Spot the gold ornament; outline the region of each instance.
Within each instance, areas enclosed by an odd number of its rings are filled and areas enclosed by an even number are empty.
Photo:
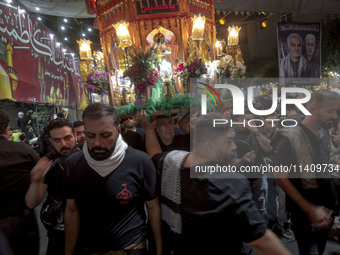
[[[160,32],[159,32],[154,36],[153,41],[158,45],[160,45],[164,43],[165,41],[165,36]]]

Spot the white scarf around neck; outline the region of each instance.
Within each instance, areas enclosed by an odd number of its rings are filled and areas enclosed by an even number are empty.
[[[85,142],[83,146],[83,153],[86,160],[90,167],[96,171],[100,176],[104,177],[106,176],[115,170],[120,165],[123,160],[125,156],[125,152],[128,146],[123,140],[121,135],[119,133],[119,137],[117,139],[116,145],[114,150],[110,157],[104,160],[98,161],[92,158],[89,153],[86,141]]]

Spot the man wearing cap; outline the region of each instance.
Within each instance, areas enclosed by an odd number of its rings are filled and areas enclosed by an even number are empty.
[[[20,111],[19,113],[18,111],[18,116],[15,121],[15,128],[17,129],[21,129],[22,132],[26,133],[27,131],[27,121],[25,117],[24,119],[24,113]]]
[[[76,137],[77,143],[79,148],[82,149],[85,142],[85,136],[84,125],[83,121],[79,121],[74,121],[73,124]]]
[[[122,136],[125,142],[130,146],[136,149],[143,151],[145,151],[145,145],[143,135],[144,137],[144,129],[135,127],[135,120],[134,116],[130,116],[126,118],[122,118],[121,122],[122,132]]]

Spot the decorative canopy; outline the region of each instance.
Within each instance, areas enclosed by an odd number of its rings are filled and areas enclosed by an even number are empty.
[[[257,12],[261,11],[268,12],[292,13],[295,14],[335,14],[340,12],[340,0],[250,0],[214,0],[215,10],[242,11]],[[48,15],[61,16],[66,17],[87,18],[96,17],[92,14],[88,14],[87,9],[90,10],[90,0],[19,0],[19,2],[32,12],[36,12],[35,7],[39,7],[41,12]]]
[[[281,13],[304,14],[335,14],[340,13],[340,0],[250,0],[215,0],[215,10],[223,10],[245,12],[268,12]]]
[[[89,14],[87,10],[86,0],[18,0],[21,4],[25,6],[28,10],[34,13],[41,13],[47,15],[67,17],[82,18],[95,18],[95,14]],[[39,11],[36,10],[36,7],[39,7]]]

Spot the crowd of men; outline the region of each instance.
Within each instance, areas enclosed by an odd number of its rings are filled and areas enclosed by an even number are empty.
[[[330,175],[329,168],[338,166],[340,155],[336,140],[340,106],[340,96],[332,91],[320,90],[313,93],[310,101],[305,106],[312,115],[303,116],[295,109],[288,109],[289,118],[298,120],[299,124],[295,127],[282,127],[269,120],[281,118],[278,112],[262,117],[263,127],[251,124],[255,116],[246,108],[243,116],[233,116],[232,109],[225,109],[195,118],[187,113],[175,123],[173,117],[162,115],[149,119],[143,111],[134,116],[120,117],[116,109],[100,103],[91,104],[83,112],[82,121],[70,122],[66,117],[50,120],[45,130],[50,146],[47,153],[40,153],[41,158],[27,145],[10,141],[9,126],[10,119],[4,110],[0,110],[0,250],[5,254],[39,254],[39,235],[37,222],[33,209],[43,202],[40,218],[48,233],[48,245],[46,254],[77,254],[81,255],[100,254],[250,254],[290,254],[277,237],[292,239],[294,234],[301,254],[323,254],[329,233],[338,210],[339,180]],[[216,172],[213,177],[208,171],[194,172],[196,168],[203,169],[214,165],[234,167],[271,165],[313,167],[326,164],[326,171],[297,171],[262,174],[245,174],[238,171]],[[245,125],[214,125],[214,119],[232,118]],[[257,107],[268,109],[269,96],[257,98]],[[138,118],[140,127],[135,123]]]

